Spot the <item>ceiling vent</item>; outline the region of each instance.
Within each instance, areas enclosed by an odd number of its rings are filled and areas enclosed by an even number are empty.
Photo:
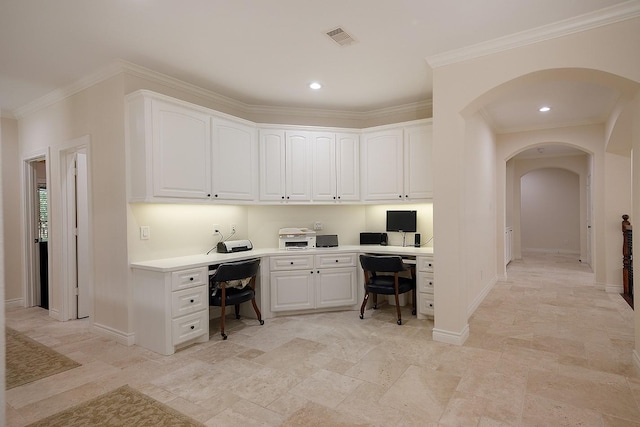
[[[347,46],[355,42],[356,40],[342,28],[339,27],[331,30],[326,33],[331,39],[341,46]]]

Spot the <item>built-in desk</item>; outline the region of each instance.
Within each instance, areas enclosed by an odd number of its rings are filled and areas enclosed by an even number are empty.
[[[206,342],[209,338],[208,274],[209,266],[243,259],[262,258],[261,267],[256,287],[256,300],[264,319],[293,314],[332,310],[358,310],[364,294],[358,259],[360,253],[399,255],[407,258],[407,263],[415,259],[417,274],[417,317],[433,316],[433,248],[366,245],[351,245],[334,248],[324,248],[297,250],[262,249],[226,254],[215,253],[136,262],[130,264],[133,275],[134,323],[135,343],[158,353],[168,355],[174,353],[177,348],[197,342]],[[253,313],[248,309],[241,314],[253,318]]]

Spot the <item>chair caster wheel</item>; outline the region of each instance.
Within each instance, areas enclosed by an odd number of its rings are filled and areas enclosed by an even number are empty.
[[[227,335],[225,333],[221,333],[222,338],[223,340],[227,340]]]
[[[259,321],[260,325],[264,325],[264,320],[261,320]]]
[[[359,317],[361,319],[363,319],[364,315],[363,317],[363,314],[360,314]]]
[[[397,322],[398,325],[401,325],[402,324],[402,320],[400,319],[398,319]]]
[[[237,315],[236,318],[238,320],[242,317],[239,315]]]
[[[417,313],[415,309],[412,310],[412,315],[416,315],[416,313]]]
[[[373,308],[375,310],[377,310],[377,305],[373,305],[372,309]]]

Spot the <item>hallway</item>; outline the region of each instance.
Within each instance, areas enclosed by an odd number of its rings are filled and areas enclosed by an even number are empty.
[[[632,365],[633,335],[633,312],[618,294],[608,294],[593,284],[593,274],[573,256],[531,254],[508,265],[508,280],[498,282],[470,320],[470,339],[461,347],[431,341],[432,321],[416,320],[405,307],[402,327],[395,324],[393,306],[367,311],[362,321],[354,311],[269,319],[261,327],[252,319],[228,322],[229,341],[220,341],[217,322],[212,321],[210,342],[185,349],[171,356],[161,356],[135,346],[126,347],[89,333],[87,321],[57,322],[49,319],[43,309],[12,309],[7,312],[6,324],[80,362],[83,366],[7,391],[8,426],[24,425],[126,384],[208,425],[280,426],[368,425],[391,426],[640,426],[640,375]]]

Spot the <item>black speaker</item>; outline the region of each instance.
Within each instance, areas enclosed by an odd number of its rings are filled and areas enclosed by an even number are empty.
[[[421,246],[420,241],[420,235],[419,233],[415,233],[414,240],[414,245],[415,247],[419,247]]]
[[[360,235],[360,244],[363,245],[369,244],[382,245],[387,245],[387,233],[362,232]]]

